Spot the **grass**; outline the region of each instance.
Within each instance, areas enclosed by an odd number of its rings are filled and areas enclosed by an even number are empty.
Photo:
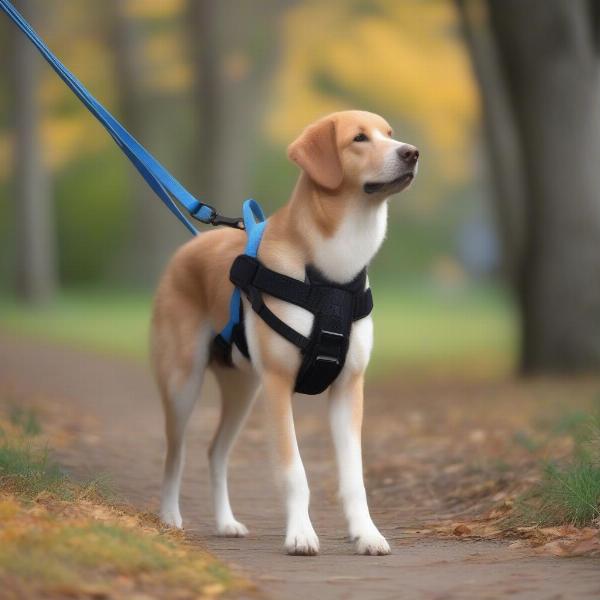
[[[33,410],[13,405],[9,409],[9,420],[0,421],[0,489],[5,493],[15,494],[24,499],[32,499],[42,492],[46,491],[63,498],[69,496],[69,486],[66,476],[55,462],[51,460],[46,447],[35,442],[34,438],[41,433],[41,426],[36,414]]]
[[[62,497],[68,496],[65,476],[54,462],[50,460],[47,451],[33,448],[28,442],[0,439],[0,478],[3,489],[19,495],[24,498],[33,498],[44,490]]]
[[[139,577],[142,584],[149,581],[163,589],[166,597],[201,597],[215,594],[210,592],[224,591],[231,582],[230,574],[209,566],[213,560],[207,555],[190,550],[165,536],[144,534],[119,524],[89,522],[65,524],[58,523],[51,517],[37,518],[36,526],[28,528],[9,543],[0,546],[0,571],[22,581],[34,581],[37,588],[55,592],[94,592],[99,596],[102,590],[110,591],[116,580],[117,585],[128,580],[128,589],[137,584],[131,579]],[[0,538],[11,536],[10,523]],[[152,597],[164,597],[160,593]]]
[[[516,511],[516,519],[542,526],[555,525],[573,525],[579,527],[595,524],[600,525],[600,419],[579,412],[565,415],[554,429],[554,435],[568,434],[574,443],[570,458],[559,462],[549,462],[544,465],[540,482],[518,500]]]
[[[392,286],[388,283],[375,281],[373,285],[375,300],[375,344],[370,370],[371,375],[384,375],[398,370],[416,372],[449,374],[458,371],[498,375],[507,373],[513,364],[517,341],[514,314],[507,299],[497,288],[489,286],[468,286],[458,289],[446,290],[421,282]],[[15,334],[43,338],[97,351],[142,360],[146,358],[151,296],[141,293],[89,290],[85,291],[66,291],[50,306],[34,310],[7,299],[0,299],[0,327]]]
[[[12,424],[21,428],[24,433],[29,436],[35,436],[41,433],[41,425],[34,410],[16,405],[12,405],[10,408],[10,412],[9,417]]]
[[[147,352],[147,341],[152,297],[148,294],[118,291],[93,290],[73,290],[62,292],[55,302],[45,307],[33,308],[22,305],[8,298],[0,299],[0,327],[14,334],[51,340],[74,346],[125,357],[143,360]]]
[[[447,375],[468,372],[471,376],[507,374],[512,369],[517,346],[517,334],[515,318],[509,301],[498,288],[491,286],[468,286],[457,289],[442,289],[420,283],[399,288],[374,287],[375,308],[374,312],[375,342],[370,371],[374,373],[383,375],[401,370],[427,374]]]
[[[92,597],[211,598],[236,588],[239,584],[227,568],[201,549],[189,545],[182,535],[163,529],[154,517],[140,513],[130,507],[116,505],[94,484],[80,484],[70,479],[50,457],[48,450],[37,436],[41,428],[33,413],[26,411],[27,419],[14,418],[14,409],[10,418],[0,418],[0,587],[5,597]],[[35,434],[31,433],[32,422],[37,422]]]

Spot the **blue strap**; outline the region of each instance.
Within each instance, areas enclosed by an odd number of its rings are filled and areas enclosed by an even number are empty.
[[[199,233],[182,212],[175,202],[176,199],[195,218],[205,223],[212,223],[216,213],[213,208],[199,201],[189,192],[112,116],[53,54],[29,24],[8,0],[0,0],[0,7],[31,41],[58,75],[105,128],[154,191],[169,209],[189,230],[194,236]]]
[[[244,226],[248,236],[248,240],[244,253],[249,256],[256,257],[266,223],[265,217],[261,207],[254,199],[249,199],[244,202],[242,212],[243,216]]]
[[[264,231],[267,222],[260,206],[254,199],[247,199],[243,205],[243,213],[244,227],[247,234],[248,238],[244,253],[249,256],[256,257]],[[236,287],[232,295],[230,302],[230,318],[227,324],[221,332],[220,335],[227,343],[231,342],[232,335],[234,327],[239,323],[241,298],[240,289]]]

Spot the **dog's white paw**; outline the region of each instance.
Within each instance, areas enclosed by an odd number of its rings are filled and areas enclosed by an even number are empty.
[[[387,555],[391,553],[391,550],[389,545],[385,538],[377,530],[354,537],[354,541],[357,554],[366,555]]]
[[[232,520],[219,525],[218,524],[217,531],[217,535],[224,537],[244,537],[248,535],[248,530],[246,526],[236,520]]]
[[[319,550],[319,539],[310,523],[306,526],[288,532],[286,536],[285,547],[287,554],[294,555],[313,556],[318,554]]]
[[[173,527],[178,529],[182,529],[182,518],[179,510],[175,509],[161,509],[160,514],[160,518],[163,523],[170,527]]]

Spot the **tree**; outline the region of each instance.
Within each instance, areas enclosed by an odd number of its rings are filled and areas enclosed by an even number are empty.
[[[156,107],[157,99],[150,94],[144,95],[141,74],[145,67],[142,47],[142,34],[137,23],[126,13],[126,5],[120,0],[112,0],[108,5],[109,38],[112,46],[115,85],[119,115],[128,130],[154,153],[164,132],[152,129],[152,113],[159,113],[165,107]],[[131,223],[125,255],[127,259],[123,267],[124,274],[130,283],[146,286],[152,286],[176,246],[187,238],[185,232],[177,220],[172,218],[136,170],[129,164],[129,196],[133,206]]]
[[[499,210],[503,223],[505,248],[514,242],[517,251],[513,259],[513,284],[522,322],[521,370],[525,373],[589,370],[600,366],[600,173],[596,164],[600,151],[600,111],[598,11],[595,0],[487,0],[488,21],[475,22],[469,18],[469,10],[460,2],[474,65],[482,92],[487,134],[495,177]],[[487,26],[491,51],[486,49],[476,28]],[[514,225],[507,215],[519,214]],[[493,71],[488,66],[493,55],[495,59]],[[522,207],[514,206],[515,195]]]
[[[248,0],[237,2],[234,11],[228,3],[220,3],[209,0],[190,0],[188,4],[190,54],[194,73],[192,95],[197,122],[191,153],[197,180],[194,190],[202,190],[201,197],[227,215],[239,215],[242,201],[251,193],[250,178],[254,150],[269,93],[269,82],[279,61],[281,44],[278,22],[285,10],[292,4],[292,0],[268,0],[258,3]]]
[[[498,60],[498,54],[489,29],[482,22],[481,5],[463,0],[456,0],[464,37],[472,60],[473,69],[480,84],[480,94],[482,106],[482,124],[486,141],[487,161],[495,211],[497,228],[503,251],[503,274],[513,287],[518,286],[518,277],[524,241],[524,213],[525,199],[524,172],[519,141],[510,101]]]
[[[15,288],[18,296],[28,303],[41,303],[51,299],[57,287],[57,271],[55,257],[55,228],[51,188],[47,171],[43,162],[40,128],[40,106],[38,88],[41,59],[27,38],[15,27],[11,27],[13,45],[12,64],[14,87],[15,148],[14,157],[14,166],[15,262]],[[19,0],[17,7],[27,19],[32,16],[35,8],[40,8],[35,0]]]

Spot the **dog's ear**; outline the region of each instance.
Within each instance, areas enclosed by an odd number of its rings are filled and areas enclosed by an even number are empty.
[[[325,188],[332,190],[338,188],[342,182],[343,172],[336,141],[336,125],[334,120],[330,118],[320,121],[306,128],[302,133],[288,148],[288,157],[302,168],[314,182]]]

